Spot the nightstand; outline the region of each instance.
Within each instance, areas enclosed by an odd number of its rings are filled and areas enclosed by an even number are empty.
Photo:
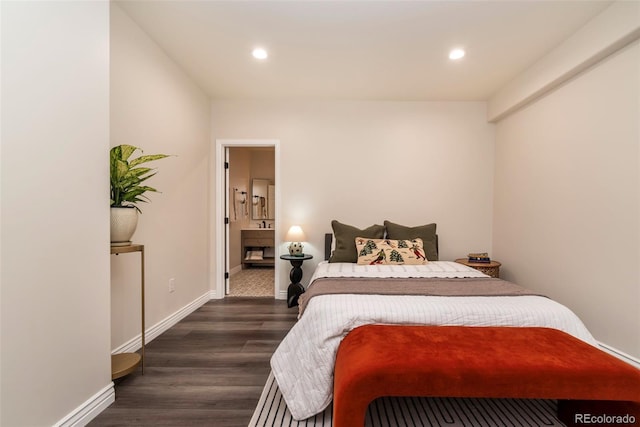
[[[455,259],[455,262],[462,264],[475,269],[483,273],[495,278],[499,278],[499,271],[501,263],[496,261],[492,261],[488,263],[476,263],[470,262],[465,258]]]
[[[298,299],[301,294],[305,292],[305,288],[300,282],[304,273],[301,268],[303,262],[314,257],[311,255],[305,254],[301,256],[283,255],[280,256],[281,259],[290,261],[290,262],[293,267],[290,272],[290,278],[291,282],[288,287],[287,298],[288,307],[290,308],[298,305]]]

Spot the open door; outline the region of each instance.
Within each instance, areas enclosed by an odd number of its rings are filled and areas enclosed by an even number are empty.
[[[273,147],[274,177],[273,181],[277,183],[280,179],[279,172],[279,140],[269,139],[215,139],[215,148],[211,150],[210,158],[212,186],[210,196],[211,212],[215,212],[210,230],[211,272],[211,280],[212,298],[221,299],[231,294],[230,279],[231,273],[241,266],[236,264],[236,253],[240,254],[240,249],[233,246],[238,228],[236,222],[232,223],[232,217],[234,202],[232,190],[235,185],[234,173],[231,173],[230,164],[235,155],[230,149],[239,147],[252,148],[266,148]],[[276,184],[269,194],[274,195],[275,204],[267,207],[275,213],[272,221],[273,239],[273,251],[269,255],[278,261],[280,244],[279,231],[279,215],[275,215],[280,210],[280,187]],[[279,286],[280,268],[280,262],[274,262],[274,298],[286,300],[286,291],[281,291]],[[248,181],[245,196],[249,202],[251,193],[250,181]],[[251,218],[252,226],[257,228],[258,220]]]
[[[225,147],[224,160],[224,166],[225,170],[224,173],[225,203],[224,213],[225,217],[224,224],[224,274],[225,296],[230,293],[230,260],[229,251],[230,221],[230,197],[229,176],[229,147]]]

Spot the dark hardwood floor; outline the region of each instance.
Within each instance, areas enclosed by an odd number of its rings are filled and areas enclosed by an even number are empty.
[[[145,372],[142,376],[139,371],[116,381],[116,401],[91,422],[88,426],[189,426],[246,427],[252,415],[270,370],[269,360],[276,347],[296,321],[297,309],[287,309],[286,302],[269,298],[251,298],[229,297],[222,300],[212,300],[148,344],[145,351]]]

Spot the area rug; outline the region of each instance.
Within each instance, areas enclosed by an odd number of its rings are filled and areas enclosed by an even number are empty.
[[[365,427],[404,427],[427,426],[466,427],[524,426],[532,427],[565,426],[556,416],[556,400],[445,398],[384,398],[376,399],[369,407],[365,423]],[[248,427],[284,426],[301,427],[332,427],[332,405],[323,412],[311,418],[301,421],[293,420],[272,373],[270,373],[257,406]]]

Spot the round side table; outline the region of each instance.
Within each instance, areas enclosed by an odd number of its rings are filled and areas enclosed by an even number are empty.
[[[462,264],[475,269],[494,278],[499,278],[499,271],[501,263],[497,261],[492,261],[488,263],[484,263],[470,262],[465,258],[455,259],[455,262]]]
[[[284,255],[279,256],[281,259],[289,261],[292,266],[290,273],[290,278],[291,282],[287,291],[287,303],[289,308],[293,307],[298,305],[298,299],[301,294],[305,292],[305,288],[300,282],[303,276],[303,272],[301,267],[304,261],[313,258],[313,255],[305,254],[300,256]]]

